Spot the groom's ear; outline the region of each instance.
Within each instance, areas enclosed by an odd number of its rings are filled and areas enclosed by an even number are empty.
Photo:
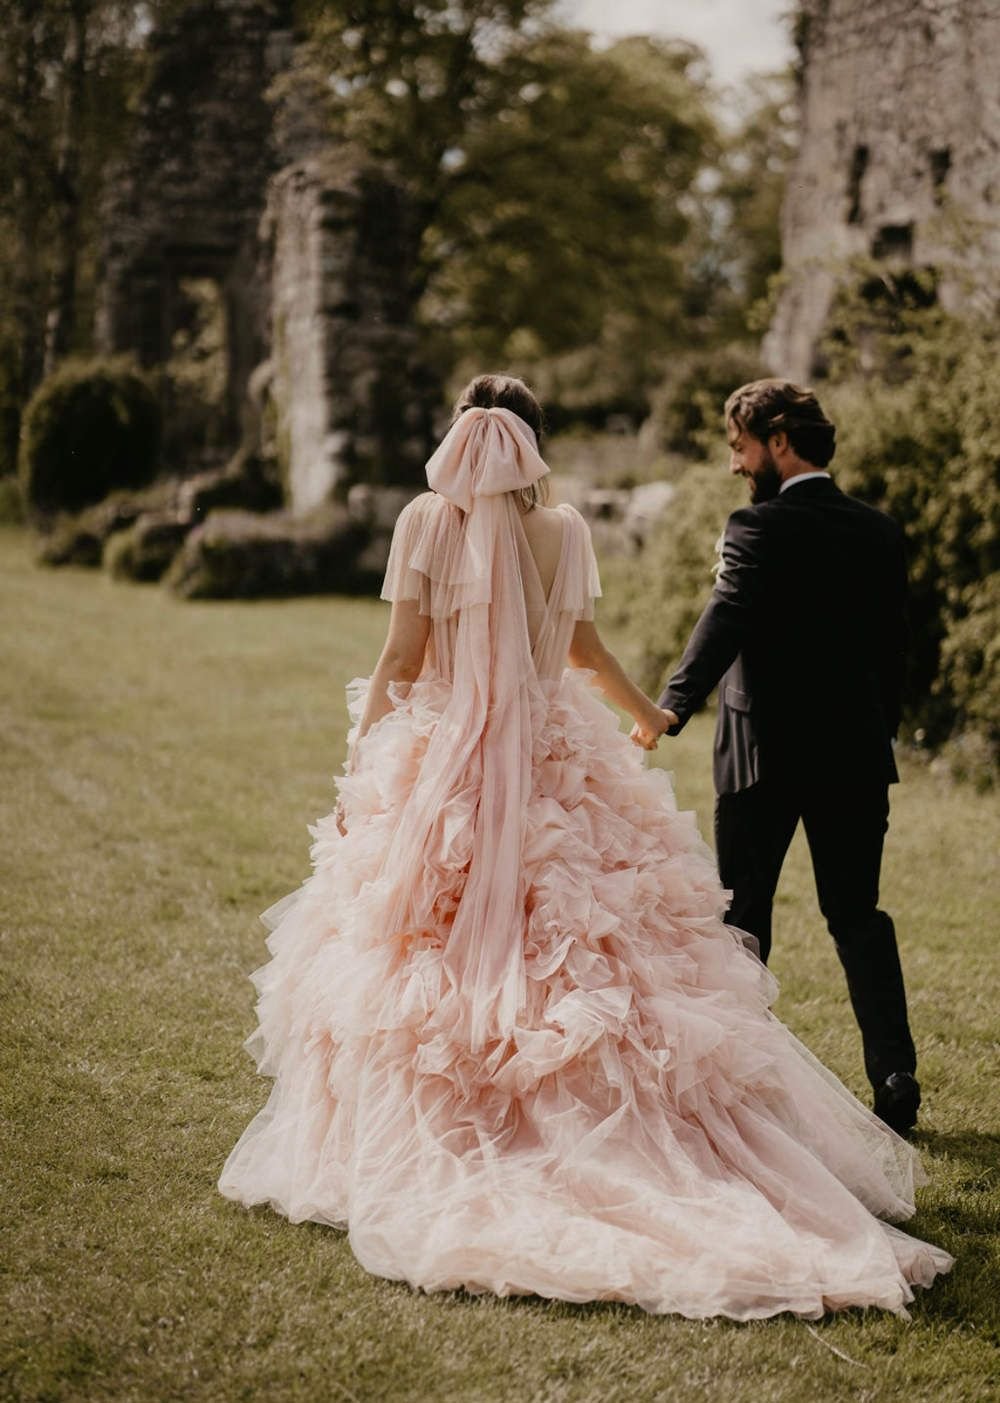
[[[776,430],[770,434],[767,441],[768,447],[773,455],[780,455],[787,451],[790,445],[787,433],[783,430]]]

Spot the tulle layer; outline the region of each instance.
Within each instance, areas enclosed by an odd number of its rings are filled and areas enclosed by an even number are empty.
[[[649,770],[577,672],[541,686],[546,710],[536,728],[523,862],[523,998],[515,1021],[484,1048],[472,1050],[467,1000],[449,973],[444,955],[474,849],[479,792],[474,771],[439,813],[411,909],[422,917],[402,930],[387,924],[403,854],[393,849],[402,811],[452,689],[433,675],[415,684],[360,743],[354,773],[340,782],[347,835],[329,814],[312,827],[313,876],[265,914],[271,960],[253,974],[259,1024],[245,1043],[261,1073],[276,1079],[269,1101],[236,1144],[218,1181],[222,1193],[247,1205],[268,1203],[289,1218],[345,1226],[360,1263],[375,1273],[421,1287],[631,1302],[650,1311],[747,1319],[788,1311],[811,1318],[844,1306],[878,1306],[904,1316],[914,1288],[952,1266],[949,1255],[879,1220],[910,1217],[923,1174],[917,1153],[849,1093],[769,1011],[777,983],[722,919],[727,899],[692,815],[678,812],[667,775]],[[358,720],[366,683],[357,683],[350,704]]]
[[[449,619],[461,609],[490,602],[493,593],[482,541],[458,507],[427,491],[414,499],[401,513],[394,535],[381,595],[385,600],[418,600],[421,612],[437,620]],[[559,509],[566,519],[563,557],[548,605],[554,613],[589,619],[594,617],[593,601],[602,594],[597,565],[586,524],[573,507],[563,504]],[[532,570],[529,556],[525,573]]]

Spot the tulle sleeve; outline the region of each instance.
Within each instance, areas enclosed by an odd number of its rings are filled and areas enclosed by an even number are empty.
[[[387,601],[417,600],[421,614],[445,618],[463,603],[475,602],[478,574],[467,547],[464,512],[435,492],[425,492],[408,504],[399,515],[394,529],[381,597]]]
[[[594,616],[594,600],[602,595],[598,566],[593,547],[589,525],[581,514],[573,506],[565,505],[561,509],[566,515],[566,529],[570,534],[565,547],[565,560],[559,583],[559,597],[553,602],[559,611],[572,614],[577,619],[592,620]]]

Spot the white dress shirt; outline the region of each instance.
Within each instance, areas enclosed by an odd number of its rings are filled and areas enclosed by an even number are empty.
[[[806,473],[800,474],[783,481],[779,493],[783,493],[786,489],[799,483],[820,478],[831,479],[831,474],[824,470],[817,470]]]

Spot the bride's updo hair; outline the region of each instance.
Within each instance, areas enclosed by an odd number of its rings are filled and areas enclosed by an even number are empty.
[[[466,386],[456,400],[452,417],[452,425],[469,408],[503,408],[515,413],[533,429],[540,451],[544,432],[544,414],[538,401],[526,384],[517,377],[501,374],[485,374],[474,377]],[[548,498],[547,479],[543,478],[527,488],[518,490],[516,494],[524,510],[529,510]]]

